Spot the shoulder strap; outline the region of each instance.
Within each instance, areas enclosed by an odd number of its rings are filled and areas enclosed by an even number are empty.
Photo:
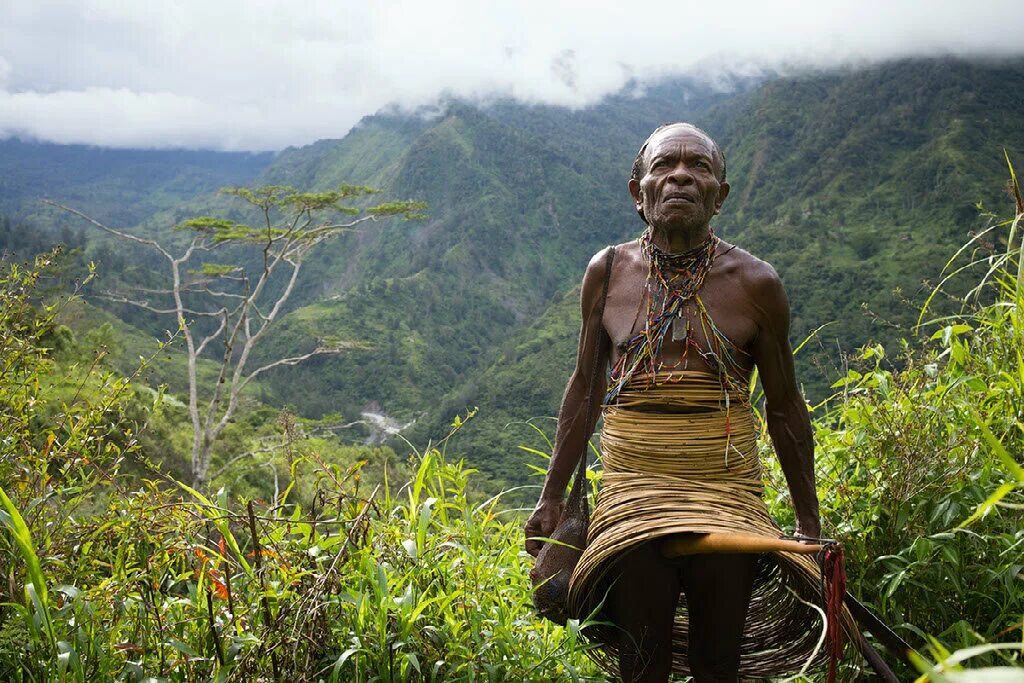
[[[588,394],[586,419],[587,423],[587,437],[584,443],[578,466],[569,498],[579,495],[583,495],[584,506],[586,499],[582,489],[585,478],[588,445],[591,434],[595,425],[589,421],[593,413],[593,397],[598,374],[598,362],[601,357],[606,335],[599,328],[599,344],[597,353],[595,354]],[[599,327],[602,321],[616,247],[613,245],[608,247],[602,294],[600,302],[596,313]]]

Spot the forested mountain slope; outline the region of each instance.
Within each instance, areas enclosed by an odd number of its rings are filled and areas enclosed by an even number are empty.
[[[478,404],[482,411],[460,434],[459,451],[488,474],[511,483],[522,481],[528,471],[514,446],[531,438],[531,432],[502,429],[510,421],[554,415],[573,360],[578,325],[577,284],[589,257],[606,244],[634,238],[642,229],[624,187],[636,149],[655,126],[670,120],[692,120],[718,138],[728,158],[732,193],[715,225],[717,233],[776,265],[792,303],[794,343],[823,323],[831,323],[799,358],[799,376],[811,398],[821,399],[836,376],[840,353],[873,339],[890,340],[892,327],[912,317],[922,280],[934,277],[953,250],[984,222],[974,204],[993,207],[1005,200],[1003,147],[1018,160],[1024,149],[1024,64],[931,60],[899,62],[858,70],[736,81],[727,93],[684,79],[621,94],[582,111],[502,102],[483,107],[455,101],[413,116],[387,113],[369,117],[343,138],[283,151],[251,181],[325,190],[344,182],[380,186],[389,198],[414,198],[429,202],[428,219],[421,222],[380,221],[324,245],[306,266],[289,314],[262,350],[263,358],[302,351],[323,335],[367,342],[370,347],[267,374],[265,400],[313,416],[339,412],[351,417],[370,404],[405,421],[416,417],[412,440],[441,436],[454,415]],[[186,203],[149,204],[142,231],[169,238],[171,225],[187,215],[230,211],[225,199],[201,194],[214,186],[248,181],[238,169],[198,188],[199,195]],[[12,171],[3,188],[34,185]],[[25,196],[4,188],[2,201]],[[152,269],[139,259],[139,274]],[[158,329],[141,317],[131,321]],[[129,212],[135,194],[123,199]]]
[[[463,411],[449,396],[471,396],[467,383],[501,354],[504,346],[577,282],[581,267],[597,246],[622,239],[639,225],[622,192],[621,169],[612,163],[632,156],[645,131],[672,117],[688,117],[729,96],[683,81],[652,88],[645,99],[623,94],[596,108],[570,112],[562,108],[525,106],[506,102],[484,109],[459,102],[447,102],[440,115],[407,117],[390,114],[369,117],[343,140],[285,152],[262,175],[263,180],[327,188],[343,179],[385,187],[389,195],[427,201],[429,218],[423,223],[386,223],[327,245],[311,263],[300,297],[316,304],[287,318],[271,352],[326,333],[372,342],[374,348],[316,362],[276,376],[274,401],[294,404],[303,412],[346,412],[349,418],[371,401],[404,418],[420,417],[419,436],[433,430],[422,419],[441,403]],[[529,410],[548,411],[543,402],[531,402]]]
[[[327,246],[310,267],[308,297],[322,296],[314,305],[294,312],[275,341],[281,348],[303,338],[327,333],[371,342],[375,347],[296,369],[277,385],[274,400],[296,404],[300,410],[316,412],[358,408],[369,400],[379,402],[387,412],[416,416],[448,394],[494,357],[494,351],[547,306],[553,297],[569,287],[594,244],[613,240],[629,213],[609,188],[531,135],[504,124],[476,109],[456,103],[441,118],[430,121],[408,146],[387,165],[389,194],[428,201],[428,220],[417,223],[392,222],[370,227]],[[372,141],[398,122],[386,117],[368,121],[341,144],[353,159],[365,154],[364,139]],[[618,213],[618,220],[608,220],[608,213]]]
[[[821,324],[830,323],[798,357],[798,375],[812,399],[822,399],[840,372],[841,354],[871,340],[894,341],[898,326],[911,322],[924,295],[923,280],[934,280],[948,256],[985,222],[977,206],[1006,208],[1004,147],[1017,160],[1024,152],[1024,69],[1018,64],[996,66],[944,61],[892,64],[847,74],[817,75],[771,81],[695,115],[694,120],[718,138],[727,153],[732,194],[715,225],[719,234],[774,264],[785,281],[792,305],[794,345]],[[574,358],[578,328],[578,294],[574,292],[557,300],[550,311],[506,344],[489,369],[474,375],[460,391],[449,396],[434,424],[435,434],[462,407],[480,405],[480,417],[464,431],[462,448],[476,456],[474,464],[514,481],[521,481],[533,456],[516,451],[516,444],[540,445],[532,430],[513,423],[533,417],[554,415]],[[621,237],[638,234],[640,223],[622,218]],[[576,276],[581,276],[586,257],[579,259]],[[627,173],[629,159],[622,159],[621,176]],[[603,244],[591,242],[591,254]]]
[[[1013,159],[1024,153],[1024,68],[1020,63],[998,66],[949,61],[892,64],[844,74],[778,80],[708,113],[707,127],[726,143],[733,192],[719,220],[721,231],[774,264],[786,281],[794,311],[794,336],[798,338],[829,319],[838,321],[826,336],[851,349],[880,330],[859,308],[862,302],[887,321],[904,322],[913,312],[891,292],[897,286],[913,301],[919,301],[921,279],[933,277],[950,253],[966,239],[970,230],[985,224],[975,204],[1006,206],[1004,147]]]
[[[61,145],[21,141],[13,138],[0,141],[0,212],[14,219],[40,217],[39,197],[58,198],[112,225],[129,226],[139,223],[158,211],[176,206],[200,194],[207,193],[225,185],[249,184],[273,158],[273,153],[249,153],[173,150],[132,150],[110,149],[81,145]],[[57,220],[51,212],[46,212],[46,222]]]

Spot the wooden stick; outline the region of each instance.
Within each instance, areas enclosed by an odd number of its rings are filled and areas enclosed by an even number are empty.
[[[815,554],[821,551],[824,546],[819,544],[812,544],[791,540],[767,537],[750,534],[713,532],[715,533],[696,533],[676,534],[668,537],[662,544],[661,549],[664,556],[671,558],[687,555],[714,553],[759,553],[781,551],[802,554]]]
[[[874,672],[886,683],[899,683],[898,679],[893,671],[874,648],[861,636],[858,646],[861,652]]]

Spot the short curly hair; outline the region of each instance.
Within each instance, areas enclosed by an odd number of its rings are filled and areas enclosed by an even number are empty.
[[[632,167],[631,178],[639,182],[645,172],[644,156],[650,141],[653,137],[663,130],[675,126],[687,126],[705,137],[713,144],[713,152],[718,156],[721,161],[721,176],[717,179],[721,182],[726,182],[726,159],[724,154],[715,140],[704,130],[688,122],[674,122],[661,125],[651,133],[640,148],[638,152]]]

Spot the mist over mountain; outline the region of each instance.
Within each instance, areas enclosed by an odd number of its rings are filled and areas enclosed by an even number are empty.
[[[117,147],[273,150],[345,134],[365,115],[390,105],[410,111],[448,95],[478,103],[509,97],[521,102],[582,108],[598,105],[614,93],[689,73],[710,84],[729,79],[729,74],[872,65],[896,59],[953,56],[1022,56],[1023,15],[1013,0],[898,2],[879,0],[769,3],[738,0],[627,5],[614,2],[568,2],[526,3],[503,0],[478,4],[449,0],[386,3],[313,3],[296,12],[288,3],[270,0],[255,10],[242,0],[221,0],[214,9],[200,0],[140,6],[97,0],[62,3],[51,0],[7,0],[0,4],[0,136],[19,134],[59,143],[85,143]]]
[[[625,189],[635,151],[653,128],[668,121],[690,120],[714,135],[727,155],[732,193],[714,224],[717,234],[773,264],[783,278],[792,306],[794,345],[824,323],[830,323],[798,357],[798,377],[812,400],[823,399],[842,366],[841,353],[871,341],[892,342],[895,328],[913,318],[924,280],[935,278],[948,256],[986,221],[977,207],[1000,212],[1006,205],[1004,151],[1018,161],[1024,154],[1024,61],[903,60],[871,67],[736,81],[728,92],[688,79],[666,81],[639,94],[627,91],[582,110],[502,101],[483,106],[451,99],[431,116],[385,113],[366,118],[343,138],[285,150],[274,157],[203,153],[125,152],[111,164],[112,151],[52,147],[46,164],[40,148],[0,141],[0,211],[23,213],[36,187],[92,211],[109,211],[107,219],[161,236],[181,215],[224,209],[223,201],[208,194],[216,185],[277,183],[324,190],[345,182],[379,186],[391,197],[420,199],[430,204],[426,222],[380,222],[326,244],[307,265],[291,311],[262,353],[269,358],[325,335],[367,341],[372,347],[268,373],[262,400],[312,416],[336,413],[351,419],[371,405],[414,426],[404,434],[414,442],[443,436],[453,416],[479,405],[480,413],[461,432],[452,446],[499,485],[525,482],[532,457],[515,447],[539,444],[533,430],[516,422],[555,414],[574,360],[579,321],[577,285],[590,256],[605,245],[635,238],[642,229]],[[153,331],[153,321],[141,316],[130,321]]]

